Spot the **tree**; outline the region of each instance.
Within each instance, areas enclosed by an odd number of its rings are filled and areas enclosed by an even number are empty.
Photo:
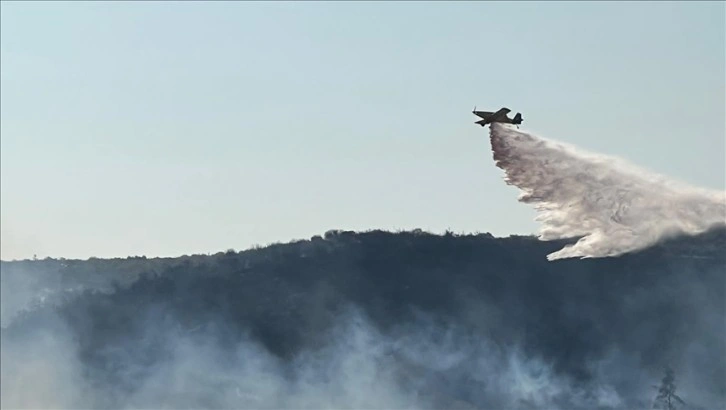
[[[668,365],[665,370],[665,375],[662,380],[660,386],[652,386],[658,390],[658,394],[655,399],[653,406],[654,409],[660,409],[673,410],[677,409],[676,403],[683,405],[686,403],[675,393],[676,389],[674,372]]]

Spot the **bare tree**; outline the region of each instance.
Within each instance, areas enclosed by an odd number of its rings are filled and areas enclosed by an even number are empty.
[[[665,375],[662,380],[660,386],[652,386],[658,390],[658,394],[656,397],[652,408],[657,409],[676,410],[678,405],[685,405],[685,403],[676,393],[676,389],[674,372],[668,365],[665,370]]]

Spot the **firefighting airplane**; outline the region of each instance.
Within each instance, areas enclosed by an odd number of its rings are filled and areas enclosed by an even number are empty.
[[[495,112],[476,111],[476,106],[472,112],[479,117],[483,119],[482,120],[475,122],[483,127],[489,124],[496,122],[518,125],[522,123],[522,116],[519,112],[511,120],[507,115],[511,110],[505,107],[502,108]]]

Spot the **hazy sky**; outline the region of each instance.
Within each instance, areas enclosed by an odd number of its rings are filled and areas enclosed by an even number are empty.
[[[493,165],[487,130],[475,125],[471,109],[497,109],[504,105],[524,115],[523,129],[589,150],[622,157],[644,167],[701,187],[723,189],[726,182],[725,103],[725,7],[723,2],[562,2],[396,2],[220,2],[208,3],[178,2],[3,2],[1,12],[1,259],[51,256],[73,258],[204,253],[308,237],[333,229],[410,229],[478,231],[502,235],[535,233],[534,210],[517,202],[518,190],[503,183],[503,172]]]

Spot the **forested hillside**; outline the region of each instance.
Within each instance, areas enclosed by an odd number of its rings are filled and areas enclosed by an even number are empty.
[[[649,408],[666,365],[673,367],[680,394],[691,408],[720,408],[726,401],[725,328],[726,230],[718,229],[697,237],[676,238],[643,251],[614,258],[547,261],[545,257],[566,242],[541,242],[532,237],[497,238],[487,235],[331,231],[308,240],[237,252],[164,258],[16,261],[2,263],[2,339],[3,381],[14,393],[2,396],[3,407],[34,406],[70,407],[269,408]],[[34,391],[27,378],[43,377],[46,382],[43,391]]]

